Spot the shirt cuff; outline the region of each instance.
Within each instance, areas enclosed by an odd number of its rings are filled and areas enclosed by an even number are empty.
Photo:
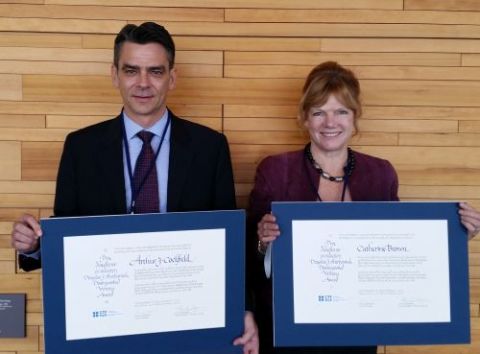
[[[270,279],[271,275],[271,271],[272,251],[272,242],[270,242],[267,247],[267,249],[265,253],[264,262],[264,268],[267,279]]]
[[[40,259],[40,255],[41,255],[40,251],[40,247],[38,250],[29,253],[23,252],[18,253],[24,256],[38,260]]]

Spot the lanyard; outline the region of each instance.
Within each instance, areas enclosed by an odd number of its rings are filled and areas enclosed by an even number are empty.
[[[168,115],[166,124],[161,135],[161,139],[158,147],[155,153],[155,157],[148,169],[148,172],[146,173],[137,190],[135,190],[133,177],[132,166],[129,148],[129,145],[126,132],[125,123],[123,121],[123,138],[128,170],[128,174],[130,185],[131,192],[131,196],[130,213],[134,213],[135,202],[139,192],[142,188],[147,178],[153,169],[155,165],[165,137],[167,131],[170,125],[170,115]]]

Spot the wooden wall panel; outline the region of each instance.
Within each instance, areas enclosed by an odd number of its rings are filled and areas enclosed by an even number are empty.
[[[0,46],[15,46],[19,47],[42,48],[54,47],[71,48],[80,48],[82,45],[82,38],[80,35],[62,34],[25,33],[18,32],[4,32],[0,38]]]
[[[458,122],[453,120],[451,121],[443,120],[439,121],[431,120],[417,120],[413,121],[409,120],[390,120],[360,120],[359,125],[360,132],[396,132],[403,133],[407,132],[424,133],[452,133],[458,131]]]
[[[40,277],[35,273],[28,274],[6,275],[0,275],[0,284],[2,284],[2,292],[19,292],[26,293],[28,298],[37,299],[41,299],[40,282]],[[3,343],[3,337],[2,339],[2,345]]]
[[[82,62],[85,66],[85,62],[102,62],[111,63],[112,57],[112,50],[102,49],[50,48],[9,47],[5,45],[0,53],[0,60],[11,60],[20,61],[24,60],[29,61],[55,61],[62,62],[66,61],[70,62]]]
[[[16,75],[0,74],[0,100],[13,100],[17,101],[22,99],[22,92],[21,75]]]
[[[473,133],[439,134],[414,134],[416,133],[409,134],[405,134],[401,133],[403,134],[399,134],[399,145],[424,146],[480,146],[480,141],[477,134]]]
[[[27,325],[26,330],[26,339],[14,338],[2,338],[2,350],[18,351],[26,351],[30,352],[39,350],[39,331],[38,326],[33,326]],[[10,354],[12,352],[4,352]]]
[[[477,68],[469,67],[442,67],[402,66],[354,66],[352,68],[357,74],[360,79],[389,79],[412,80],[460,80],[475,81],[480,79],[480,74]]]
[[[225,64],[232,64],[249,65],[253,64],[276,65],[280,64],[291,65],[305,65],[314,66],[324,61],[330,60],[337,61],[345,65],[391,65],[414,66],[459,66],[461,63],[461,55],[457,53],[380,53],[376,52],[370,53],[346,53],[324,52],[263,52],[261,56],[256,52],[233,52],[227,51],[225,54]]]
[[[429,106],[423,107],[410,105],[402,106],[367,106],[364,107],[363,118],[376,119],[384,118],[393,119],[436,119],[434,120],[443,119],[449,120],[454,119],[459,121],[464,120],[480,120],[480,108],[474,107],[447,107]]]
[[[214,50],[251,51],[256,51],[260,52],[269,51],[315,51],[320,50],[321,44],[321,40],[316,38],[290,38],[240,37],[231,36],[229,37],[200,37],[174,36],[175,43],[185,49],[192,50]]]
[[[13,209],[3,208],[1,209],[0,210],[0,221],[11,221],[15,220],[20,217],[23,213],[29,213],[29,214],[37,216],[38,212],[38,211],[34,209],[25,208]]]
[[[403,9],[403,0],[356,0],[354,3],[349,0],[337,0],[333,2],[330,0],[305,0],[299,4],[295,4],[288,0],[204,0],[200,1],[192,0],[176,0],[175,5],[179,7],[222,8],[304,8],[308,9],[323,8],[353,8],[357,9],[368,8],[395,9]],[[110,5],[127,6],[157,6],[162,7],[171,5],[171,1],[165,0],[109,0]],[[104,5],[104,0],[44,0],[45,4],[85,5]]]
[[[0,31],[13,31],[36,32],[54,32],[81,33],[93,31],[99,33],[107,33],[118,32],[126,23],[126,21],[112,20],[87,20],[65,19],[52,19],[30,18],[26,18],[19,20],[16,18],[0,18]],[[19,27],[19,22],[22,25]]]
[[[477,67],[463,67],[453,66],[447,67],[407,66],[395,65],[375,66],[366,64],[365,66],[355,65],[345,65],[356,72],[359,79],[389,79],[412,80],[465,80],[474,81],[480,79],[480,72]],[[294,65],[282,64],[270,65],[266,64],[256,65],[240,65],[226,65],[224,71],[224,76],[234,78],[303,78],[307,76],[314,64],[310,65]]]
[[[62,128],[79,129],[86,126],[92,125],[111,118],[110,116],[93,116],[95,115],[82,116],[70,115],[72,116],[62,115],[46,115],[46,128]]]
[[[480,53],[480,43],[476,40],[464,40],[460,39],[456,40],[448,39],[406,39],[402,38],[390,39],[380,39],[360,38],[356,39],[344,38],[338,39],[326,38],[321,40],[322,50],[330,52],[403,52],[452,53],[458,52],[463,53]]]
[[[223,51],[227,50],[258,51],[262,52],[266,50],[273,51],[291,51],[320,50],[320,46],[321,40],[317,38],[271,38],[261,37],[211,36],[184,36],[174,35],[174,40],[177,46],[186,50],[218,50]],[[91,35],[87,34],[83,36],[83,48],[111,48],[115,36],[107,35]]]
[[[45,115],[14,115],[0,114],[0,128],[45,128]]]
[[[100,75],[111,69],[111,65],[107,63],[89,63],[88,66],[83,63],[52,61],[42,61],[41,65],[35,64],[30,61],[20,61],[11,60],[7,61],[2,61],[2,65],[0,68],[0,73],[29,74],[76,75]]]
[[[0,292],[27,292],[27,337],[23,339],[0,339],[0,354],[42,354],[44,349],[40,272],[26,273],[17,269],[9,235],[12,224],[24,211],[39,217],[52,216],[56,174],[65,136],[73,130],[117,116],[121,109],[121,99],[111,84],[110,73],[113,39],[123,25],[151,20],[160,22],[173,34],[177,48],[178,85],[169,99],[169,107],[178,115],[225,133],[230,143],[238,203],[245,208],[253,182],[256,166],[267,155],[302,148],[308,138],[296,123],[297,105],[304,79],[314,66],[326,60],[335,60],[353,70],[361,80],[364,109],[363,116],[359,121],[360,132],[351,139],[353,149],[390,160],[398,172],[401,198],[405,200],[465,200],[480,209],[480,2],[473,0],[306,0],[299,2],[287,0],[139,0],[0,0],[0,187]],[[449,346],[379,347],[379,353],[417,353],[470,354],[480,352],[480,236],[469,244],[472,338],[471,345]]]
[[[463,122],[459,122],[459,132],[470,133],[480,133],[480,121],[461,121]]]
[[[54,195],[38,195],[18,193],[5,193],[0,195],[0,208],[6,207],[7,208],[20,208],[25,205],[28,205],[33,208],[46,208],[51,207],[54,200]]]
[[[398,105],[407,102],[413,105],[438,106],[464,106],[471,107],[480,106],[480,102],[478,98],[480,94],[480,82],[462,81],[425,81],[395,80],[362,80],[362,84],[364,102],[369,105]]]
[[[480,4],[475,0],[450,0],[446,1],[424,0],[405,0],[404,8],[407,10],[413,9],[430,10],[444,10],[448,11],[452,10],[469,11],[469,10],[476,11],[480,11]]]
[[[480,168],[480,159],[472,158],[460,158],[466,156],[480,156],[480,148],[476,147],[427,147],[393,146],[371,147],[366,147],[358,146],[357,150],[376,156],[379,156],[389,160],[395,164],[400,164],[419,165],[431,167],[458,168],[469,168],[476,169]],[[415,155],[415,159],[411,158]]]
[[[39,180],[54,181],[57,175],[58,164],[63,147],[63,143],[53,142],[22,142],[22,172],[22,179],[29,181],[37,181]]]
[[[7,0],[3,2],[9,1],[8,2],[8,3],[19,4],[44,4],[45,2],[45,0]]]
[[[478,66],[480,62],[480,55],[476,54],[463,54],[462,57],[462,65],[465,66]]]
[[[0,139],[3,140],[38,141],[63,141],[70,130],[60,129],[35,129],[25,128],[27,129],[19,128],[0,128]]]
[[[35,194],[54,194],[55,182],[51,181],[38,182],[36,181],[0,181],[0,193],[12,193]],[[8,233],[10,228],[3,230],[1,221],[0,224],[0,234],[4,233]],[[7,232],[1,232],[5,230]]]
[[[411,23],[416,24],[420,23],[435,24],[470,24],[477,25],[480,21],[480,15],[478,12],[430,11],[397,11],[393,10],[385,11],[376,7],[366,10],[359,9],[355,10],[351,10],[343,6],[339,6],[335,9],[274,9],[270,8],[266,9],[225,9],[225,20],[231,22],[264,22],[283,23],[283,22],[300,23],[318,22],[325,23],[396,23],[407,24]]]
[[[16,262],[14,261],[0,261],[0,274],[14,274],[16,269]]]
[[[104,6],[68,6],[46,5],[15,5],[6,4],[0,6],[0,16],[23,18],[30,18],[34,17],[43,18],[92,19],[140,20],[149,19],[153,21],[191,21],[214,22],[223,22],[224,18],[224,9],[174,8],[146,7],[132,7],[124,6],[120,7]]]
[[[366,37],[378,37],[383,38],[394,37],[431,38],[477,38],[480,32],[480,27],[473,25],[447,25],[425,24],[411,24],[407,26],[400,24],[368,24],[306,23],[301,24],[293,23],[284,23],[280,26],[275,23],[256,23],[248,26],[238,23],[208,23],[192,22],[187,25],[180,22],[165,22],[166,26],[176,35],[191,35],[195,33],[203,35],[216,35],[220,33],[229,36],[233,35],[252,36],[275,36],[300,37],[353,37],[357,38]],[[97,19],[100,32],[106,33],[105,24]],[[50,25],[52,29],[61,24],[62,20],[52,20]],[[82,29],[87,24],[78,20],[76,32]],[[0,27],[12,25],[6,20],[3,24],[0,20]],[[34,26],[35,22],[31,21],[29,25]]]
[[[20,180],[21,177],[20,174],[21,165],[20,160],[21,153],[20,146],[21,146],[20,142],[14,141],[0,141],[0,151],[2,152],[0,155],[0,169],[2,177],[1,180]]]

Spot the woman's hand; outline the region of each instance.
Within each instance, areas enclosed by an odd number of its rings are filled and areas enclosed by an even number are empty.
[[[244,334],[240,337],[234,340],[233,345],[243,345],[243,354],[259,354],[259,346],[258,329],[254,319],[253,313],[249,311],[246,311],[244,317]]]
[[[466,202],[461,202],[459,210],[460,218],[462,223],[468,231],[469,239],[471,239],[479,233],[480,229],[480,213]]]
[[[269,243],[273,242],[280,234],[280,231],[274,215],[272,214],[265,214],[257,225],[257,234],[259,243],[258,244],[258,251],[261,253],[265,253],[266,250]]]

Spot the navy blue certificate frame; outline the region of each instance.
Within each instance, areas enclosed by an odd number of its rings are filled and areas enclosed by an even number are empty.
[[[245,241],[245,213],[242,209],[233,211],[223,211],[130,215],[69,218],[60,218],[42,219],[41,224],[43,231],[41,247],[43,276],[44,321],[45,354],[102,354],[165,353],[199,354],[216,353],[241,353],[243,348],[233,346],[232,341],[243,333],[245,302]],[[65,304],[64,261],[63,237],[86,235],[117,234],[162,231],[213,229],[213,228],[222,228],[226,229],[225,270],[226,278],[225,301],[225,327],[221,328],[182,331],[74,340],[66,341]]]
[[[354,202],[350,203],[286,202],[273,202],[272,211],[276,217],[282,234],[273,244],[272,255],[273,289],[274,345],[278,347],[327,346],[412,345],[470,343],[469,291],[468,272],[468,238],[465,230],[460,222],[458,212],[458,203],[443,202],[437,203],[411,202]],[[451,321],[446,323],[370,323],[298,324],[294,322],[292,231],[292,220],[360,220],[448,220],[448,245],[450,288],[450,305]]]

